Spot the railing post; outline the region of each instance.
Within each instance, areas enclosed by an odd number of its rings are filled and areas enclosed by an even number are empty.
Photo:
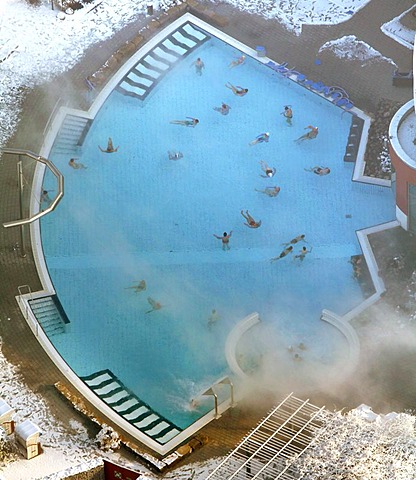
[[[21,156],[19,154],[19,162],[17,163],[18,173],[19,198],[20,218],[23,218],[23,198],[24,188],[23,167],[22,160],[20,160]],[[26,257],[24,231],[24,223],[20,227],[20,254],[22,257]]]
[[[213,391],[212,387],[211,387],[202,394],[203,396],[208,395],[210,395],[214,397],[215,418],[216,419],[220,418],[220,416],[218,412],[218,398],[217,394]]]

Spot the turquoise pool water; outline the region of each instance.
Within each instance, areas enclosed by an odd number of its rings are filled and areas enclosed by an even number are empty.
[[[114,91],[98,113],[79,152],[79,160],[89,168],[82,170],[70,169],[67,156],[51,151],[51,159],[65,175],[65,195],[56,212],[42,219],[41,232],[46,263],[55,289],[71,322],[69,332],[50,339],[77,375],[84,376],[108,368],[152,408],[184,428],[213,405],[210,403],[193,412],[188,403],[221,376],[229,374],[224,355],[224,342],[235,323],[254,311],[259,312],[272,349],[305,341],[314,360],[328,365],[346,346],[339,332],[319,320],[323,307],[344,314],[363,300],[361,289],[353,277],[350,256],[361,253],[354,231],[394,219],[394,199],[390,189],[351,182],[353,165],[342,162],[352,115],[250,58],[231,70],[228,65],[240,52],[213,38],[170,71],[144,102]],[[303,233],[311,251],[302,262],[294,258],[304,243],[295,244],[293,253],[274,263],[269,262],[285,248],[282,244]],[[317,139],[295,143],[308,124],[320,126]],[[247,228],[239,211],[246,210],[263,223],[259,229]],[[189,116],[201,120],[195,128],[186,128],[169,122]],[[317,165],[330,166],[331,175],[320,177],[303,169]],[[261,178],[261,159],[278,170],[272,179]],[[213,236],[233,231],[228,252],[222,250],[220,241]],[[224,86],[228,82],[250,89],[241,99]],[[109,136],[120,149],[114,154],[100,153],[98,144],[105,148]],[[277,185],[282,189],[275,199],[254,190]],[[270,132],[270,142],[252,146],[248,143],[262,132]],[[295,113],[291,127],[280,113],[288,103]],[[227,117],[212,109],[225,101],[232,108]],[[206,65],[202,75],[198,76],[192,64],[200,56]],[[184,156],[178,161],[168,160],[167,150],[180,150]],[[162,309],[149,313],[149,296],[162,304]],[[212,308],[218,311],[219,320],[209,329],[208,320]],[[130,287],[145,279],[147,290],[137,293]],[[52,188],[52,178],[45,176],[45,188]]]

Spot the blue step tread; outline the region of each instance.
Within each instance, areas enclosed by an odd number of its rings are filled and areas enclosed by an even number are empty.
[[[166,38],[160,42],[139,61],[123,78],[116,88],[117,91],[127,96],[131,96],[143,101],[161,79],[175,64],[188,55],[210,38],[207,34],[201,31],[189,22],[173,32]],[[143,79],[149,80],[149,84],[145,81]]]
[[[183,430],[159,414],[127,388],[123,384],[110,370],[106,369],[94,373],[90,375],[80,377],[93,392],[108,405],[132,425],[159,443],[164,444]]]

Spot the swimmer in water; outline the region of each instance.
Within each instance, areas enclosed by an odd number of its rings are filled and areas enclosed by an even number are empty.
[[[76,169],[86,169],[89,168],[84,165],[84,164],[76,162],[75,159],[76,158],[71,158],[68,163],[71,168]]]
[[[241,215],[246,219],[247,223],[243,223],[250,228],[259,228],[261,225],[261,220],[257,222],[253,218],[249,213],[247,209],[245,215],[242,209],[241,211]]]
[[[304,170],[306,171],[315,173],[317,175],[321,176],[328,175],[330,172],[330,168],[326,167],[315,166],[308,169],[305,168]]]
[[[245,61],[246,57],[245,55],[241,55],[241,56],[232,61],[229,65],[229,68],[234,68],[235,66],[242,65]]]
[[[47,190],[43,190],[40,199],[40,203],[47,203],[49,205],[52,201],[49,196],[48,193],[51,192]]]
[[[275,257],[274,257],[271,259],[270,260],[271,263],[285,257],[286,256],[293,250],[293,246],[291,245],[281,252],[279,256]]]
[[[222,249],[225,250],[230,250],[229,242],[230,238],[232,235],[232,231],[230,231],[230,233],[224,232],[222,237],[221,235],[221,237],[215,234],[213,234],[214,237],[218,239],[222,240]]]
[[[310,250],[307,250],[307,249],[304,245],[298,255],[295,255],[293,258],[294,260],[299,259],[301,263],[304,260],[306,255],[312,251],[312,246]]]
[[[301,241],[305,241],[303,242],[307,243],[305,239],[305,234],[302,234],[294,238],[289,242],[282,243],[282,245],[287,246],[291,244],[293,245]]]
[[[149,304],[150,304],[152,308],[149,310],[144,313],[147,314],[161,309],[162,307],[161,303],[156,301],[150,297],[148,297],[147,300]]]
[[[270,134],[267,132],[259,135],[252,141],[248,144],[251,146],[260,143],[268,142],[269,140]]]
[[[319,132],[318,131],[318,127],[315,127],[311,125],[307,126],[309,127],[305,127],[305,129],[310,129],[309,132],[308,132],[297,139],[295,141],[299,143],[299,142],[316,138]]]
[[[264,189],[263,190],[255,189],[256,192],[262,193],[270,197],[275,197],[279,194],[280,190],[280,187],[276,186],[272,187],[267,187]]]
[[[286,118],[286,121],[289,126],[292,126],[293,110],[292,112],[291,106],[285,106],[284,109],[284,111],[280,113]]]
[[[212,309],[210,316],[208,318],[208,324],[207,322],[208,328],[210,328],[221,318],[216,310],[216,309]]]
[[[188,127],[195,127],[199,122],[200,121],[196,118],[190,117],[185,117],[188,119],[184,120],[174,120],[169,123],[173,124],[180,125]]]
[[[221,105],[221,107],[215,107],[213,108],[214,110],[219,112],[223,115],[228,115],[231,108],[230,106],[223,102]]]
[[[169,160],[173,160],[175,161],[180,159],[184,157],[183,156],[182,152],[170,151],[168,151],[168,156]]]
[[[191,66],[195,66],[195,70],[197,75],[202,75],[202,71],[205,67],[204,62],[198,57],[196,61],[191,64]]]
[[[248,93],[248,89],[247,88],[243,88],[240,86],[235,86],[228,82],[225,86],[230,89],[231,89],[234,94],[241,97],[247,94]]]
[[[258,163],[260,163],[262,171],[266,174],[264,175],[260,174],[261,177],[266,178],[270,178],[274,176],[276,172],[276,168],[268,166],[267,163],[262,160]]]
[[[114,148],[113,143],[111,137],[109,137],[108,140],[108,144],[106,149],[104,149],[100,146],[98,146],[101,152],[108,153],[113,153],[118,151],[119,147],[119,146],[116,148]]]
[[[136,292],[134,293],[139,293],[143,291],[147,288],[145,280],[141,280],[137,285],[129,286],[131,287],[126,287],[126,289],[132,289]]]

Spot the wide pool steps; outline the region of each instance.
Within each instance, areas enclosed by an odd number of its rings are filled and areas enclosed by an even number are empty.
[[[123,384],[110,370],[106,369],[81,378],[92,391],[103,401],[127,421],[148,436],[162,445],[166,443],[182,431],[182,429],[159,414],[127,388]]]
[[[147,96],[167,72],[171,70],[178,62],[190,54],[211,37],[188,22],[180,27],[159,43],[138,62],[127,74],[117,86],[116,90],[123,94],[144,100]]]
[[[91,120],[83,117],[72,115],[66,115],[54,143],[53,148],[54,153],[61,154],[75,154],[80,146],[81,146],[90,127],[92,122]]]
[[[52,296],[36,298],[28,301],[34,315],[48,338],[65,332],[67,326],[70,322],[61,305],[57,296],[53,294]]]

